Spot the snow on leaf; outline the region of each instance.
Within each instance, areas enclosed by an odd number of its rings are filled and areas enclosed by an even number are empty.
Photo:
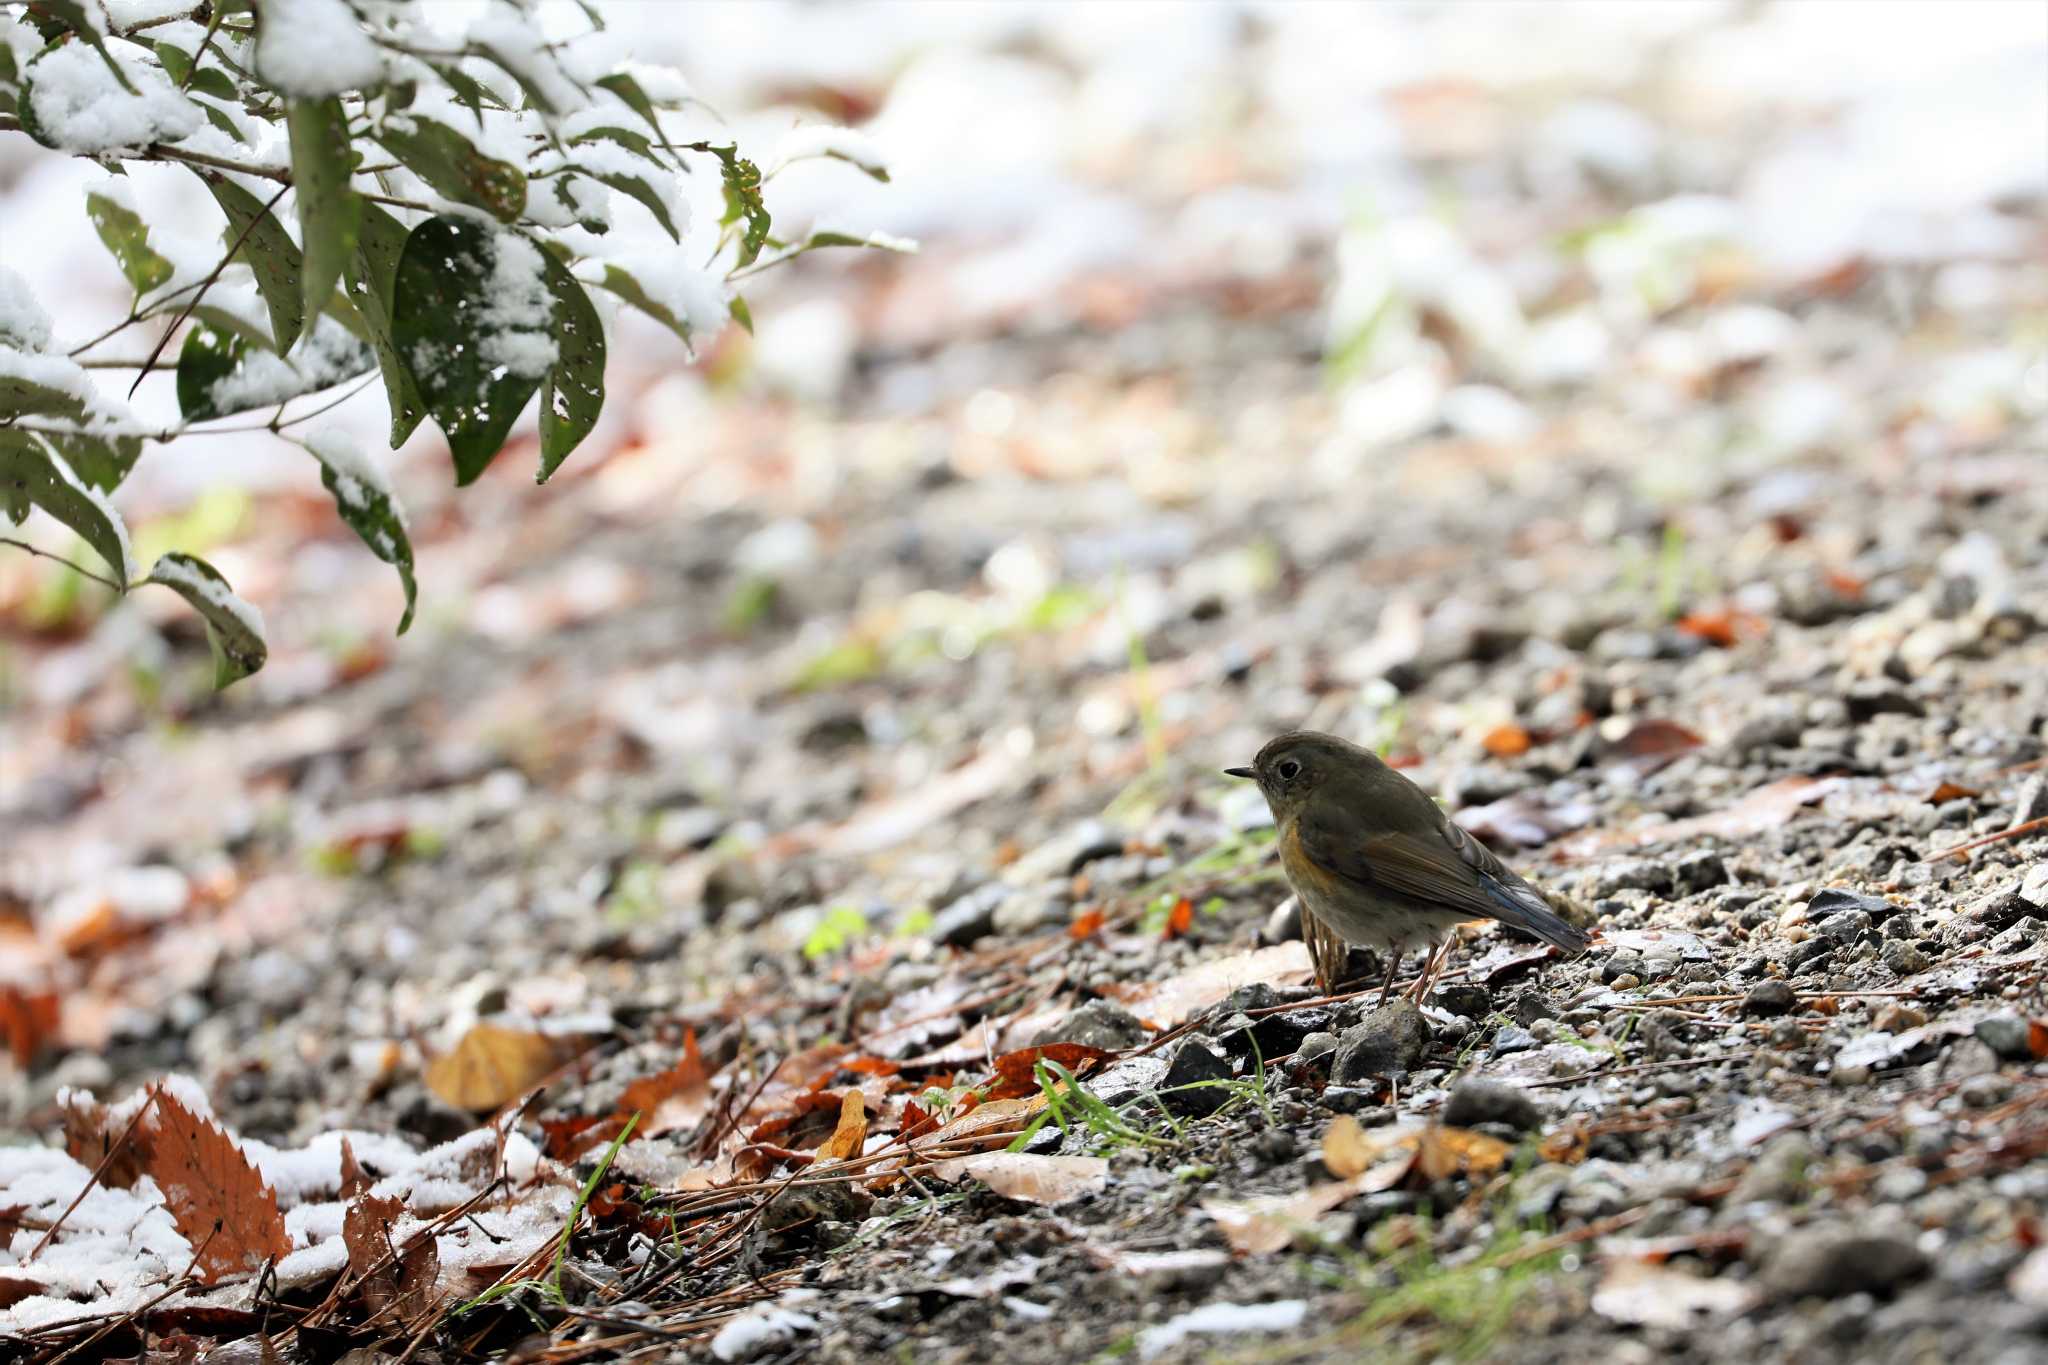
[[[302,255],[278,217],[247,188],[212,171],[203,176],[207,187],[229,220],[223,237],[228,245],[241,241],[235,255],[249,266],[270,316],[273,337],[280,352],[290,352],[307,318],[302,290]]]
[[[215,1284],[231,1276],[254,1273],[267,1261],[283,1257],[292,1249],[275,1193],[231,1137],[216,1123],[193,1113],[172,1093],[164,1091],[138,1131],[146,1134],[146,1173],[155,1181],[178,1228],[195,1249],[195,1273],[203,1284]]]
[[[68,42],[46,50],[28,65],[20,107],[24,129],[45,145],[76,154],[91,155],[182,140],[198,130],[204,118],[198,106],[177,90],[159,67],[95,49],[84,42]]]
[[[202,559],[178,551],[160,556],[146,581],[167,587],[183,596],[205,621],[216,664],[216,687],[224,687],[260,669],[268,656],[262,615],[256,608],[235,594],[224,577]]]
[[[439,193],[456,202],[480,208],[507,224],[517,219],[526,208],[528,197],[527,176],[518,166],[483,153],[469,137],[445,123],[422,113],[384,119],[373,135],[394,156]]]
[[[344,0],[258,0],[259,32],[255,56],[256,70],[266,82],[289,96],[317,100],[381,84],[384,78],[382,53]]]
[[[595,426],[603,405],[606,345],[603,325],[587,293],[562,263],[551,254],[539,253],[543,262],[546,286],[552,297],[553,336],[558,356],[543,379],[540,412],[541,462],[536,481],[544,483]]]
[[[416,592],[412,553],[404,511],[380,467],[352,434],[338,428],[326,427],[308,431],[304,444],[321,464],[323,484],[334,497],[340,517],[376,556],[396,569],[404,590],[406,606],[396,633],[403,635],[412,621]]]
[[[107,564],[114,578],[124,586],[133,580],[132,556],[125,524],[101,491],[82,482],[66,461],[45,438],[33,432],[0,428],[0,507],[37,506],[79,534]],[[0,399],[5,397],[5,384],[0,382]]]
[[[392,419],[387,443],[394,451],[408,438],[427,412],[409,371],[394,346],[392,328],[393,296],[397,267],[408,235],[405,226],[380,206],[364,202],[356,251],[344,271],[346,293],[364,324],[377,359]]]

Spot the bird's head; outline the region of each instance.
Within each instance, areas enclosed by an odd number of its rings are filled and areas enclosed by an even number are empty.
[[[1276,737],[1263,746],[1250,766],[1224,769],[1227,775],[1256,780],[1278,824],[1286,825],[1319,789],[1366,776],[1382,765],[1376,755],[1335,736],[1315,731],[1292,731]]]

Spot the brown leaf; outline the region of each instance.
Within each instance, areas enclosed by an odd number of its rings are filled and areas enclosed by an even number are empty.
[[[340,1144],[340,1183],[339,1198],[344,1201],[352,1201],[366,1192],[372,1182],[362,1170],[353,1151],[349,1138],[344,1134]]]
[[[1098,933],[1102,928],[1106,918],[1103,910],[1098,907],[1084,911],[1073,920],[1068,929],[1068,936],[1077,940],[1084,940]]]
[[[178,1229],[196,1251],[195,1272],[202,1283],[212,1285],[230,1276],[255,1271],[266,1262],[287,1255],[292,1247],[274,1191],[226,1132],[210,1120],[200,1118],[166,1091],[158,1093],[154,1108],[137,1132],[148,1131],[145,1172],[155,1180]]]
[[[1038,1205],[1056,1206],[1105,1189],[1108,1165],[1105,1158],[996,1151],[936,1162],[932,1169],[937,1178],[954,1183],[963,1178],[977,1178],[1002,1197]]]
[[[1248,984],[1296,984],[1309,978],[1311,966],[1307,947],[1296,941],[1210,960],[1163,982],[1110,983],[1102,992],[1121,1001],[1129,1011],[1156,1029],[1170,1028],[1229,995],[1233,990]]]
[[[1729,609],[1719,611],[1688,614],[1675,623],[1678,630],[1721,648],[1732,647],[1741,640],[1762,635],[1769,628],[1763,618],[1752,613]]]
[[[1574,1123],[1545,1135],[1538,1147],[1539,1156],[1546,1162],[1568,1165],[1580,1164],[1587,1158],[1590,1148],[1590,1135],[1582,1124]]]
[[[1648,719],[1635,724],[1614,746],[1614,751],[1631,758],[1650,758],[1673,757],[1704,744],[1703,738],[1678,723],[1660,719]]]
[[[1526,754],[1533,746],[1534,740],[1529,731],[1516,724],[1508,723],[1496,727],[1486,733],[1480,742],[1488,754],[1501,758],[1511,758]]]
[[[899,1126],[900,1136],[907,1142],[935,1131],[939,1126],[936,1118],[928,1113],[913,1100],[906,1100]]]
[[[1475,1177],[1490,1175],[1500,1170],[1513,1151],[1512,1145],[1502,1140],[1466,1129],[1433,1125],[1422,1130],[1417,1141],[1415,1171],[1424,1183],[1432,1183],[1456,1175]]]
[[[1974,798],[1981,795],[1980,790],[1970,788],[1945,780],[1933,789],[1924,799],[1929,804],[1939,805],[1948,801],[1963,798]]]
[[[47,1287],[41,1283],[15,1274],[0,1274],[0,1312],[9,1309],[24,1299],[48,1293]]]
[[[818,1161],[842,1161],[860,1155],[865,1138],[867,1126],[866,1114],[861,1093],[858,1089],[848,1089],[843,1095],[839,1120],[831,1136],[817,1151]]]
[[[620,1097],[615,1117],[622,1121],[636,1112],[642,1116],[634,1131],[636,1136],[647,1137],[697,1125],[712,1105],[709,1081],[693,1028],[685,1033],[682,1057],[672,1069],[630,1083]]]
[[[67,1150],[74,1160],[90,1169],[98,1167],[113,1143],[120,1139],[127,1122],[116,1124],[110,1121],[106,1107],[73,1090],[62,1108]],[[109,1162],[99,1181],[110,1188],[130,1189],[143,1172],[144,1151],[132,1136],[124,1150]]]
[[[1036,1075],[1037,1062],[1044,1061],[1055,1063],[1077,1073],[1087,1064],[1100,1062],[1116,1055],[1111,1051],[1079,1043],[1056,1043],[1021,1049],[1005,1054],[993,1063],[997,1082],[988,1089],[985,1099],[1013,1098],[1038,1093],[1040,1089]]]
[[[1299,1233],[1311,1227],[1317,1218],[1359,1193],[1352,1181],[1337,1181],[1311,1187],[1295,1195],[1257,1197],[1240,1201],[1205,1200],[1200,1207],[1214,1221],[1234,1250],[1242,1255],[1268,1254],[1286,1248]]]
[[[423,1073],[426,1086],[438,1097],[455,1108],[478,1112],[495,1110],[533,1089],[567,1059],[563,1038],[481,1022],[470,1029],[453,1049],[430,1062]]]
[[[1383,1149],[1372,1141],[1356,1118],[1349,1115],[1341,1115],[1331,1123],[1324,1133],[1321,1148],[1322,1161],[1332,1176],[1347,1180],[1360,1175],[1383,1154]]]
[[[424,1230],[412,1238],[401,1252],[396,1273],[396,1314],[409,1324],[418,1322],[439,1307],[441,1298],[438,1286],[440,1267],[436,1235]]]
[[[1007,1144],[1047,1102],[1041,1092],[1027,1097],[995,1100],[980,1104],[954,1118],[911,1145],[921,1152],[960,1146],[982,1146]]]
[[[55,991],[31,991],[9,984],[0,986],[0,1040],[4,1040],[19,1070],[26,1071],[46,1042],[56,1034],[60,1020],[60,1002]]]
[[[609,1142],[623,1127],[622,1121],[615,1117],[572,1115],[558,1118],[544,1118],[539,1122],[544,1136],[543,1152],[551,1161],[570,1162],[596,1147]]]
[[[364,1194],[350,1203],[344,1214],[343,1235],[350,1275],[361,1277],[385,1259],[391,1250],[390,1234],[404,1207],[396,1196],[373,1196]]]
[[[2028,1045],[2031,1055],[2037,1059],[2048,1058],[2048,1022],[2038,1018],[2028,1020]]]

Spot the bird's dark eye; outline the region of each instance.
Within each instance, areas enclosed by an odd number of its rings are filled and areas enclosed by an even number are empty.
[[[1278,776],[1284,781],[1291,781],[1298,777],[1301,771],[1300,763],[1292,759],[1284,759],[1277,764],[1275,770]]]

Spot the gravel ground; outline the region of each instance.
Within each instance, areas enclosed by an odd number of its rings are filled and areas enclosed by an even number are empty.
[[[577,1057],[515,1123],[577,1182],[604,1154],[561,1147],[561,1125],[622,1110],[626,1084],[676,1065],[687,1030],[727,1107],[783,1062],[795,1090],[867,1090],[871,1151],[1023,1046],[1065,1041],[1108,1051],[1082,1081],[1107,1108],[1071,1106],[1024,1150],[1107,1162],[1052,1193],[955,1172],[795,1187],[735,1215],[691,1188],[800,1170],[838,1112],[773,1089],[726,1140],[694,1121],[622,1147],[611,1171],[713,1238],[671,1266],[610,1209],[571,1245],[567,1302],[599,1320],[543,1312],[554,1360],[629,1351],[724,1359],[1074,1360],[1117,1351],[1164,1358],[2020,1362],[2048,1357],[2048,947],[2048,565],[2048,393],[2023,338],[2048,312],[2040,198],[1996,208],[2015,246],[1765,279],[1736,258],[1671,247],[1685,287],[1632,317],[1603,306],[1598,362],[1566,374],[1567,332],[1534,330],[1503,360],[1484,327],[1442,300],[1408,299],[1426,355],[1334,382],[1323,293],[1334,242],[1310,235],[1278,274],[1074,278],[1059,315],[918,338],[886,320],[932,265],[879,266],[847,287],[866,326],[845,391],[829,405],[767,398],[704,408],[658,388],[610,458],[536,491],[512,454],[477,489],[418,508],[425,628],[391,647],[382,597],[297,563],[266,589],[278,649],[267,673],[219,699],[176,621],[20,626],[7,649],[8,855],[0,922],[18,948],[12,1016],[54,992],[55,1027],[10,1026],[23,1065],[0,1073],[0,1107],[25,1143],[61,1144],[64,1086],[115,1099],[171,1072],[194,1076],[228,1131],[287,1149],[344,1128],[428,1148],[477,1125],[426,1077],[479,1019],[581,1039]],[[1299,725],[1376,745],[1522,871],[1575,903],[1596,943],[1576,962],[1474,925],[1421,1009],[1309,986],[1261,802],[1217,771]],[[1674,187],[1610,187],[1469,229],[1488,260],[1565,259],[1532,316],[1560,317],[1606,286],[1556,241]],[[437,1326],[416,1358],[542,1347],[511,1309]],[[288,537],[272,522],[245,540],[256,593]],[[351,1326],[298,1356],[406,1345]],[[169,651],[149,673],[109,665],[162,635]],[[1483,152],[1460,171],[1483,209]]]

